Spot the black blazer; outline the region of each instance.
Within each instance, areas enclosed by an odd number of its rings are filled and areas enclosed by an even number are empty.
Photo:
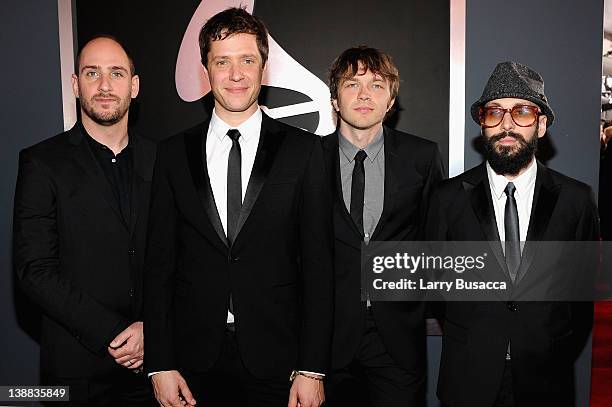
[[[403,241],[420,240],[430,194],[434,186],[444,177],[441,159],[436,143],[415,136],[384,127],[385,178],[383,212],[372,236],[371,241]],[[333,195],[335,246],[335,318],[332,357],[332,367],[342,368],[349,364],[354,356],[362,337],[366,303],[361,301],[361,250],[362,238],[344,203],[340,176],[338,132],[322,138],[328,173],[328,184]],[[406,369],[424,372],[425,352],[424,307],[422,303],[372,302],[372,312],[382,339],[394,360]]]
[[[513,302],[511,297],[508,302],[447,302],[443,324],[443,344],[438,385],[438,396],[447,406],[486,407],[493,405],[500,386],[504,368],[507,343],[511,343],[513,386],[516,406],[573,406],[573,364],[584,343],[592,322],[592,303],[544,302]],[[529,245],[528,241],[567,241],[596,240],[598,236],[597,211],[590,188],[586,185],[545,167],[538,162],[536,181],[527,239],[514,290],[514,294],[535,283],[530,277],[547,265],[538,264],[538,254]],[[432,196],[426,229],[427,240],[468,241],[491,241],[502,272],[507,273],[498,234],[485,163],[442,183]]]
[[[117,198],[78,125],[68,131],[21,151],[14,206],[14,269],[24,291],[43,311],[41,339],[41,367],[44,372],[63,377],[85,377],[108,373],[117,368],[123,369],[107,354],[107,346],[115,336],[133,322],[142,319],[142,270],[148,213],[150,184],[155,156],[155,143],[130,134],[130,145],[133,150],[133,169],[130,224],[126,224],[122,217]]]
[[[326,372],[331,336],[332,301],[331,212],[324,177],[324,166],[319,138],[270,118],[264,114],[256,157],[244,200],[235,243],[229,248],[216,207],[208,176],[205,155],[205,143],[209,120],[161,143],[153,181],[145,285],[145,328],[146,368],[149,372],[184,368],[202,372],[212,367],[220,352],[225,330],[229,296],[232,292],[237,342],[243,362],[252,374],[261,378],[286,378],[293,369]]]

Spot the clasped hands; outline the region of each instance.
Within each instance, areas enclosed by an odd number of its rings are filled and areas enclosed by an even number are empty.
[[[138,373],[142,370],[144,355],[144,344],[143,321],[136,321],[121,332],[112,340],[107,349],[108,353],[114,358],[115,362]]]

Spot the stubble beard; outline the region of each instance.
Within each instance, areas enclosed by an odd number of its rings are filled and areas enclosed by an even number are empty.
[[[117,123],[123,119],[129,110],[130,102],[131,101],[129,97],[124,99],[118,98],[118,102],[111,102],[113,103],[117,103],[117,108],[103,112],[97,111],[94,107],[94,98],[99,97],[107,97],[110,95],[97,94],[89,100],[80,99],[80,103],[81,107],[86,116],[96,123],[103,126],[111,126]]]

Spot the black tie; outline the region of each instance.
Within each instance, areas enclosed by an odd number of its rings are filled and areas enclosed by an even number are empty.
[[[521,259],[519,226],[519,221],[516,201],[514,195],[516,188],[512,182],[509,182],[504,191],[507,196],[505,207],[505,216],[504,220],[505,230],[505,253],[506,261],[511,279],[514,283]]]
[[[364,161],[368,154],[363,150],[359,150],[356,154],[354,159],[355,163],[352,175],[351,196],[350,207],[350,214],[362,236],[364,235],[363,220],[364,193],[365,187],[365,176]]]
[[[228,160],[227,179],[227,235],[230,246],[234,242],[239,217],[242,205],[241,166],[241,150],[239,142],[240,132],[236,129],[230,129],[227,133],[228,137],[232,140],[232,146],[230,151]]]

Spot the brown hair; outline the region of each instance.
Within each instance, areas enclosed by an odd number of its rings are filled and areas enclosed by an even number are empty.
[[[210,47],[212,41],[223,40],[232,35],[242,33],[255,35],[259,52],[262,58],[262,67],[266,63],[269,49],[268,44],[268,32],[263,22],[258,18],[248,13],[245,8],[232,7],[225,10],[211,17],[204,25],[199,34],[199,44],[202,64],[207,67],[207,57]]]
[[[397,97],[400,83],[399,72],[390,55],[378,49],[369,47],[363,45],[356,47],[350,48],[341,53],[333,63],[330,69],[328,80],[332,99],[337,99],[338,93],[338,88],[342,81],[353,77],[359,73],[361,66],[365,71],[369,70],[373,73],[381,76],[389,82],[391,98]]]
[[[89,39],[79,50],[75,62],[75,72],[78,76],[80,68],[80,60],[83,49],[89,44],[93,41],[99,39],[108,39],[113,41],[117,43],[123,50],[127,56],[129,63],[130,75],[132,76],[136,75],[135,66],[132,58],[130,53],[122,42],[112,35],[106,34],[97,34]]]

